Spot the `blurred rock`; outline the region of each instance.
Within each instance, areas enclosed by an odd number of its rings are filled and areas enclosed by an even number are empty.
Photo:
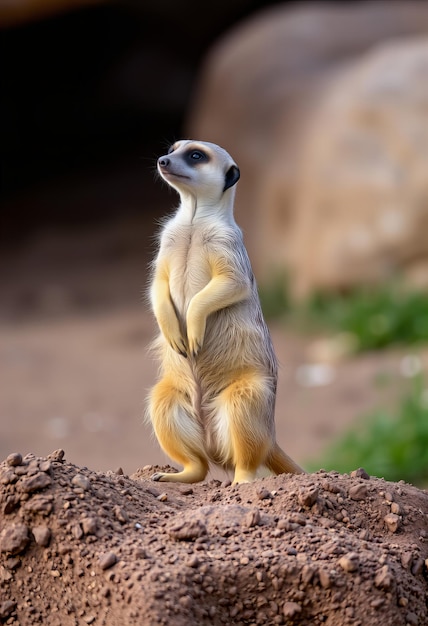
[[[347,289],[359,284],[376,284],[388,279],[398,271],[405,272],[416,260],[420,269],[422,260],[428,265],[428,179],[427,174],[428,152],[428,38],[392,42],[373,51],[337,77],[326,91],[312,121],[304,146],[294,204],[295,220],[289,236],[290,256],[296,290],[299,295],[306,295],[314,289]]]
[[[343,262],[324,260],[325,249],[331,259],[330,245],[332,218],[329,193],[334,194],[347,217],[371,195],[371,206],[377,203],[379,187],[388,184],[398,191],[401,170],[423,154],[425,131],[421,126],[423,104],[418,111],[418,98],[424,98],[425,86],[414,82],[423,70],[417,68],[424,54],[418,45],[404,54],[404,48],[373,52],[373,58],[366,56],[374,47],[391,38],[425,33],[428,26],[428,4],[410,0],[392,3],[381,1],[359,3],[276,6],[258,13],[227,34],[211,51],[203,65],[188,119],[188,135],[220,143],[231,152],[241,168],[242,180],[237,196],[237,219],[242,226],[257,277],[264,279],[292,260],[301,292],[320,285],[333,287],[365,279],[367,273],[356,266],[349,269],[353,280],[341,279],[347,270]],[[405,255],[397,241],[397,232],[402,228],[400,211],[404,198],[395,197],[393,204],[378,211],[379,228],[388,240],[388,248],[400,249],[400,264]],[[359,159],[360,171],[351,188],[334,191],[336,163],[342,172],[348,167],[346,158],[350,158],[349,169]],[[402,116],[417,112],[417,120],[399,127],[409,138],[397,136],[397,146],[393,149],[393,128],[402,106]],[[346,127],[356,125],[345,156],[336,144]],[[406,190],[421,184],[419,170],[407,175]],[[385,77],[376,72],[384,72],[390,62],[399,75],[391,92],[391,69]],[[322,278],[332,263],[341,276]],[[377,267],[371,271],[375,280],[391,270]],[[379,119],[394,102],[393,119]],[[366,246],[356,229],[355,245]],[[322,99],[324,110],[332,98],[333,102],[322,115],[318,103]],[[389,161],[390,150],[405,152]],[[361,69],[353,64],[364,55]],[[405,154],[408,140],[412,156]],[[321,238],[313,250],[314,236]],[[375,110],[365,115],[368,104]],[[311,226],[316,214],[316,232]],[[312,233],[310,241],[305,237],[309,229]],[[410,92],[414,85],[417,90],[413,96]],[[312,168],[306,173],[308,159]],[[379,163],[373,172],[373,162]],[[298,244],[291,246],[297,236]]]

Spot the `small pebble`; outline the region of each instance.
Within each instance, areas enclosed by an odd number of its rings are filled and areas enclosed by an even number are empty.
[[[196,568],[199,566],[200,562],[197,556],[196,555],[192,555],[185,563],[185,565],[192,568]]]
[[[250,528],[260,525],[261,519],[260,510],[255,508],[247,512],[245,516],[245,520],[244,522],[247,527]]]
[[[392,502],[391,505],[391,513],[398,515],[401,513],[401,509],[399,504],[395,502]]]
[[[0,604],[0,618],[2,621],[7,619],[11,616],[14,611],[16,607],[16,602],[10,600],[6,600]]]
[[[358,468],[358,469],[351,472],[351,477],[356,478],[361,478],[367,480],[370,478],[369,474],[362,468]]]
[[[391,533],[396,533],[399,528],[401,523],[401,519],[400,516],[393,513],[388,513],[384,518],[384,522],[386,526]]]
[[[90,488],[90,480],[82,474],[78,473],[73,477],[72,481],[71,481],[73,485],[80,488],[84,490],[89,490]]]
[[[298,615],[302,612],[302,608],[299,603],[294,602],[286,601],[283,607],[283,612],[284,616],[288,619],[292,619]]]
[[[127,523],[131,520],[130,519],[125,509],[119,506],[115,506],[114,509],[114,513],[119,522],[123,523]]]
[[[24,524],[20,523],[13,523],[4,527],[0,534],[0,551],[14,555],[22,553],[26,548],[30,540],[28,527]]]
[[[97,519],[93,517],[86,517],[81,520],[82,529],[84,534],[87,535],[91,534],[92,535],[96,533],[97,527]]]
[[[10,466],[14,467],[18,466],[22,464],[22,455],[19,453],[10,453],[6,459],[7,464]]]
[[[376,587],[385,590],[389,590],[391,587],[393,582],[393,578],[392,574],[388,565],[383,565],[382,567],[376,574],[374,583]]]
[[[332,580],[330,575],[328,571],[324,569],[320,569],[318,573],[321,586],[326,589],[331,587],[332,585]]]
[[[359,501],[367,499],[368,491],[366,484],[360,483],[356,485],[353,485],[349,490],[349,496],[352,500]]]
[[[19,567],[21,563],[21,559],[18,557],[11,557],[6,560],[5,565],[9,570],[14,570],[18,567]]]
[[[394,501],[393,495],[392,493],[387,491],[386,493],[385,491],[385,498],[386,502],[391,503]]]
[[[110,568],[117,563],[117,557],[115,553],[113,552],[107,552],[100,556],[99,560],[99,564],[102,570],[106,570]]]
[[[411,552],[403,552],[401,555],[400,560],[401,558],[401,563],[404,569],[410,569],[412,565],[413,560],[413,556]]]
[[[303,488],[299,490],[298,496],[298,500],[301,505],[307,508],[313,506],[316,502],[318,498],[319,492],[317,487],[311,487],[307,488]]]
[[[169,530],[169,534],[171,538],[177,541],[192,541],[198,538],[205,536],[207,533],[205,525],[199,520],[195,518],[195,520],[183,523],[174,524]]]
[[[83,531],[81,526],[78,522],[71,527],[71,532],[76,539],[81,539],[83,536]]]
[[[339,559],[338,563],[345,572],[352,573],[357,571],[359,567],[359,560],[358,555],[354,552],[350,552]]]
[[[55,462],[62,462],[64,458],[65,454],[64,450],[62,449],[57,449],[49,455],[48,454],[48,459],[49,459]]]
[[[52,480],[48,474],[42,472],[38,472],[38,473],[23,479],[21,483],[20,482],[21,490],[25,493],[32,493],[36,491],[41,490],[46,488],[52,484]]]
[[[34,537],[37,544],[43,547],[47,547],[49,545],[51,537],[51,532],[48,527],[44,525],[39,525],[41,526],[36,526],[32,528],[32,533]]]
[[[259,488],[261,489],[257,489],[256,494],[258,499],[260,500],[264,500],[272,497],[270,491],[263,487]]]
[[[40,471],[43,472],[47,473],[48,472],[51,470],[51,463],[49,460],[45,460],[40,462],[39,467]]]

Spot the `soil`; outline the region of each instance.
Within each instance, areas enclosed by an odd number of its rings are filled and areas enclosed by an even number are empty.
[[[0,535],[0,621],[12,625],[28,626],[39,623],[55,626],[97,624],[106,626],[129,625],[277,624],[378,626],[427,625],[428,493],[403,483],[392,483],[368,476],[362,468],[349,475],[321,471],[311,475],[264,477],[251,484],[234,485],[216,480],[190,485],[152,483],[149,476],[158,469],[174,471],[171,467],[146,466],[129,477],[119,471],[102,473],[65,461],[63,449],[44,457],[11,453],[0,467],[1,530]]]

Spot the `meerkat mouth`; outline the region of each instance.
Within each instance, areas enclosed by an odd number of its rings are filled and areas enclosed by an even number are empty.
[[[180,174],[166,170],[160,168],[161,173],[164,177],[168,178],[169,177],[185,179],[190,179],[190,177],[185,175]]]

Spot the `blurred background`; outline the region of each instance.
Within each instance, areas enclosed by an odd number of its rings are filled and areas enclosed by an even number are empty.
[[[176,205],[176,196],[155,177],[155,162],[173,141],[185,136],[219,143],[233,155],[241,170],[235,217],[242,227],[281,366],[277,405],[277,435],[282,447],[308,469],[322,467],[348,471],[362,465],[372,474],[426,484],[428,477],[428,396],[424,374],[428,357],[428,3],[415,0],[300,3],[245,0],[212,3],[90,0],[0,0],[0,26],[2,42],[1,96],[0,359],[0,458],[14,451],[44,455],[61,446],[70,461],[102,471],[122,467],[127,474],[146,464],[167,462],[144,421],[144,397],[155,380],[157,366],[145,352],[156,329],[144,298],[158,220]]]

